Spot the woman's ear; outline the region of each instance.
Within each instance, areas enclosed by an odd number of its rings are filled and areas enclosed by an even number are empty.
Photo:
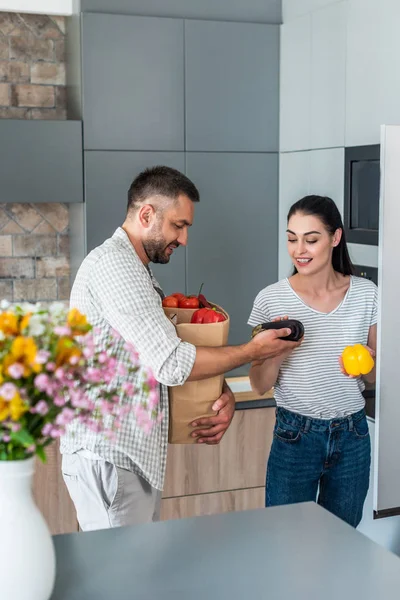
[[[342,229],[340,228],[338,228],[333,235],[333,237],[332,246],[334,247],[338,246],[341,240],[342,236]]]

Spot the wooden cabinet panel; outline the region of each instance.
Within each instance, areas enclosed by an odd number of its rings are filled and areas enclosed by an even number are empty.
[[[44,516],[52,534],[70,533],[78,531],[78,527],[75,509],[69,495],[61,474],[61,457],[58,443],[54,443],[47,449],[47,463],[43,464],[38,460],[36,464],[36,468],[33,486],[33,494],[38,507]]]
[[[164,492],[164,498],[221,491],[260,487],[264,486],[266,464],[272,440],[272,436],[275,419],[275,408],[266,408],[237,411],[231,425],[224,438],[219,446],[187,445],[170,445],[168,452],[166,482]]]
[[[222,513],[226,512],[257,509],[265,506],[264,502],[265,492],[264,487],[256,488],[198,495],[186,497],[163,499],[161,509],[161,520],[167,520]]]

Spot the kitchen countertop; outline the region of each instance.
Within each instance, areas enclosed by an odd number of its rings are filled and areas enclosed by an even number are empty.
[[[57,565],[56,581],[51,600],[193,600],[213,598],[235,600],[251,599],[296,600],[353,600],[358,597],[367,600],[398,600],[400,585],[400,559],[314,503],[303,503],[271,508],[176,520],[83,533],[54,536]]]
[[[236,410],[244,410],[256,408],[276,407],[276,403],[274,397],[274,389],[269,390],[266,394],[260,396],[255,393],[251,389],[248,377],[238,377],[236,378],[227,378],[227,382],[234,392],[236,400]],[[366,388],[363,394],[366,401],[366,412],[368,417],[375,419],[375,384],[366,384]]]

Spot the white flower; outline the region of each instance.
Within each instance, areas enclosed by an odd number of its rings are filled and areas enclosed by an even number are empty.
[[[43,316],[35,314],[30,318],[28,327],[29,331],[29,335],[34,336],[38,336],[42,335],[45,331],[45,325],[43,324],[42,317]]]
[[[50,315],[56,318],[62,317],[66,315],[67,309],[65,303],[59,302],[52,302],[49,307],[49,311]]]
[[[20,304],[19,305],[24,314],[36,312],[36,306],[33,304],[28,302],[24,302]]]
[[[4,332],[0,330],[0,341],[1,341],[5,340],[5,336],[6,337],[4,333],[2,333]]]
[[[7,310],[10,306],[10,302],[5,299],[3,299],[0,303],[0,309],[3,310]]]

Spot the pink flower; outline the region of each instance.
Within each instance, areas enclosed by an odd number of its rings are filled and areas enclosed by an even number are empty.
[[[75,365],[79,363],[80,357],[78,355],[74,355],[70,357],[69,362],[71,365]]]
[[[103,364],[107,362],[108,357],[107,353],[103,351],[104,352],[100,352],[98,356],[98,360],[100,364]]]
[[[66,403],[66,399],[64,396],[60,395],[56,395],[53,401],[55,406],[61,407],[65,405]]]
[[[122,389],[128,396],[132,396],[134,395],[135,387],[133,383],[131,382],[124,382],[122,385]]]
[[[61,368],[57,368],[54,374],[55,374],[55,376],[59,381],[63,381],[66,379],[66,375],[65,371]]]
[[[158,387],[158,383],[153,374],[153,373],[150,368],[146,368],[145,370],[147,378],[146,381],[150,388],[153,389]]]
[[[54,371],[56,367],[55,363],[53,362],[48,362],[46,366],[46,370],[50,372],[54,372]]]
[[[121,339],[121,335],[114,329],[111,329],[111,336],[112,336],[114,340],[119,340]]]
[[[27,453],[34,453],[36,449],[36,445],[34,444],[31,445],[26,448]]]
[[[68,425],[74,419],[75,415],[75,411],[69,408],[64,408],[62,412],[57,416],[56,420],[56,424],[59,425]]]
[[[0,395],[3,399],[7,401],[11,401],[15,395],[17,391],[17,390],[16,386],[12,383],[4,383],[0,388]]]
[[[52,427],[51,431],[50,432],[50,437],[54,439],[59,438],[62,434],[64,430],[61,428]]]
[[[43,350],[39,350],[37,354],[35,359],[38,364],[45,364],[48,359],[50,355],[50,352]]]
[[[118,363],[117,365],[117,369],[116,371],[118,375],[123,377],[127,375],[127,370],[126,366],[122,363]]]
[[[19,363],[14,363],[8,367],[8,374],[14,379],[20,379],[22,376],[24,371],[24,367]]]
[[[155,410],[159,403],[159,395],[157,391],[153,390],[151,391],[150,391],[148,399],[148,405],[150,410]]]
[[[43,416],[47,414],[49,410],[49,408],[47,404],[44,400],[40,400],[32,409],[31,412],[39,414]]]
[[[11,427],[11,431],[16,432],[17,432],[21,429],[21,425],[18,423],[13,423]]]
[[[7,443],[11,441],[11,439],[10,435],[6,434],[3,434],[2,439],[3,442]]]
[[[53,427],[52,423],[46,423],[42,429],[42,435],[46,437],[51,435],[51,430],[52,432]]]
[[[42,373],[38,375],[34,378],[34,383],[37,389],[41,391],[47,391],[49,388],[50,381],[48,375],[44,374],[46,373]]]
[[[71,335],[71,331],[70,327],[66,326],[56,326],[54,329],[54,333],[59,336],[69,336]]]

